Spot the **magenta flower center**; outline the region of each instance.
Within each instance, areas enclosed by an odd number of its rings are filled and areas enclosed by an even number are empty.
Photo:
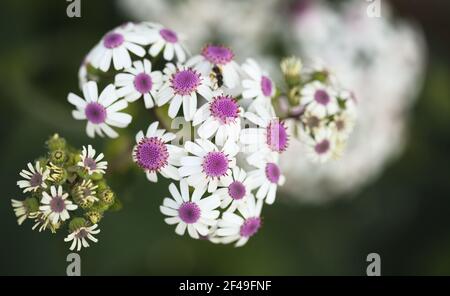
[[[171,86],[175,93],[183,96],[185,95],[189,95],[193,92],[196,91],[201,82],[200,74],[198,74],[195,70],[189,69],[185,69],[187,70],[182,70],[177,72],[172,75],[171,82]]]
[[[134,86],[137,91],[142,94],[143,94],[147,93],[152,89],[153,83],[151,76],[146,73],[141,73],[137,75],[136,75],[134,79]]]
[[[221,95],[223,96],[218,96],[213,98],[212,102],[210,104],[210,111],[212,116],[223,124],[227,124],[234,121],[238,118],[239,114],[239,106],[236,100],[230,96],[225,96]]]
[[[314,95],[314,98],[316,102],[322,105],[327,105],[330,101],[330,97],[328,93],[324,90],[317,90]]]
[[[84,163],[85,166],[91,170],[95,170],[97,168],[97,164],[96,162],[93,158],[87,157],[86,157],[83,163]]]
[[[276,119],[275,119],[270,122],[266,129],[267,134],[267,138],[266,140],[269,147],[272,151],[281,152],[285,151],[288,146],[288,142],[289,138],[286,127],[284,126],[284,122],[281,122]]]
[[[160,36],[166,41],[172,43],[176,43],[178,40],[177,34],[173,31],[169,29],[164,28],[159,31]]]
[[[231,197],[235,200],[239,200],[243,198],[246,194],[246,189],[243,183],[239,181],[233,181],[229,186],[228,188],[228,192],[230,196]]]
[[[320,154],[324,154],[325,153],[329,150],[330,146],[330,142],[329,141],[325,139],[315,145],[314,150],[315,148],[316,153]]]
[[[40,186],[42,184],[43,176],[39,173],[34,173],[30,179],[29,181],[32,188],[33,187]]]
[[[279,180],[281,173],[279,167],[274,163],[267,163],[266,165],[265,172],[267,179],[272,183],[277,184]]]
[[[158,171],[164,167],[168,164],[168,160],[169,154],[166,146],[164,142],[160,138],[156,137],[152,137],[148,138],[143,138],[138,144],[135,148],[134,153],[134,157],[136,162],[142,169],[152,171]]]
[[[240,231],[240,235],[243,237],[250,237],[254,235],[259,229],[261,226],[261,219],[258,217],[251,217],[247,219],[246,219],[243,225],[241,226]]]
[[[85,114],[88,121],[95,124],[100,124],[104,122],[106,120],[107,114],[106,108],[100,104],[95,102],[88,103],[85,109]]]
[[[231,49],[228,48],[224,46],[208,45],[207,46],[203,48],[202,53],[203,57],[213,64],[222,65],[224,65],[228,63],[233,59],[234,55],[234,54]]]
[[[272,95],[272,81],[266,76],[262,76],[261,79],[261,89],[264,96],[269,97]]]
[[[213,151],[214,152],[209,152],[204,158],[202,166],[203,166],[203,170],[208,177],[220,177],[226,175],[229,165],[229,161],[225,154],[223,152]]]
[[[117,48],[118,47],[123,44],[124,40],[124,39],[123,35],[118,33],[112,32],[113,33],[109,33],[104,37],[103,42],[104,46],[109,49]]]
[[[64,211],[66,207],[65,206],[65,202],[63,198],[59,196],[58,196],[51,198],[50,205],[51,211],[56,213],[60,213]]]
[[[192,202],[184,202],[180,207],[178,210],[179,216],[182,221],[188,224],[192,224],[198,221],[200,217],[201,213],[201,209],[200,208],[196,203]]]

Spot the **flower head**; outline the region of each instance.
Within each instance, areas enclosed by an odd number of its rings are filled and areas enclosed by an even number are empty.
[[[68,211],[72,211],[78,208],[76,204],[75,206],[71,201],[67,199],[69,193],[64,193],[62,186],[54,187],[56,186],[50,186],[50,196],[47,192],[43,192],[41,203],[42,205],[38,208],[44,215],[48,215],[48,217],[52,224],[56,224],[60,221],[64,221],[70,218]]]
[[[262,207],[262,200],[256,201],[254,197],[250,196],[245,204],[244,202],[238,207],[236,212],[224,212],[217,225],[217,229],[214,234],[219,240],[221,242],[226,244],[236,242],[235,246],[238,247],[242,246],[247,243],[248,240],[258,232],[262,225],[262,221],[260,216]]]
[[[109,126],[113,126],[121,128],[127,127],[130,123],[132,119],[130,115],[119,111],[125,109],[128,105],[126,99],[118,99],[114,85],[110,83],[101,93],[98,97],[98,92],[97,83],[93,81],[90,81],[83,85],[83,91],[84,99],[70,92],[67,100],[77,108],[72,113],[73,117],[78,120],[87,120],[86,131],[89,137],[93,138],[97,134],[101,136],[105,134],[109,137],[114,138],[118,137],[118,133]]]
[[[124,73],[120,73],[115,76],[115,85],[118,87],[117,92],[118,97],[123,97],[130,103],[135,101],[142,97],[143,97],[145,106],[148,109],[152,108],[158,91],[162,83],[162,73],[159,71],[152,71],[152,65],[150,61],[146,59],[142,61],[136,61],[133,63],[133,67],[127,68]]]
[[[98,154],[96,158],[96,155],[95,157],[96,151],[91,145],[87,145],[87,149],[84,145],[80,157],[81,157],[81,161],[77,163],[77,165],[85,169],[89,175],[94,174],[92,173],[104,174],[107,168],[107,161],[102,161],[104,157],[103,153]]]
[[[47,168],[42,168],[39,162],[36,162],[35,167],[30,163],[27,164],[28,170],[23,169],[19,174],[24,180],[17,181],[17,185],[22,188],[24,193],[29,192],[35,192],[39,189],[43,189],[47,188],[45,181],[48,179],[50,172]]]
[[[158,106],[161,106],[170,101],[168,113],[169,117],[175,118],[182,104],[183,106],[183,113],[186,121],[190,121],[192,120],[197,109],[197,95],[200,95],[208,101],[212,96],[212,92],[209,79],[192,68],[181,66],[176,67],[174,64],[167,64],[164,73],[166,81],[159,92],[158,102]]]
[[[149,42],[148,38],[142,32],[136,31],[136,27],[130,23],[126,25],[116,28],[104,35],[101,41],[96,45],[88,56],[88,62],[90,62],[94,68],[97,68],[105,72],[109,70],[112,60],[115,70],[125,69],[131,67],[132,62],[130,52],[137,56],[142,57],[146,54],[143,45],[147,45]]]
[[[165,129],[158,129],[158,122],[153,122],[148,128],[145,135],[141,130],[136,136],[136,144],[133,150],[133,159],[138,166],[144,170],[149,181],[156,182],[157,180],[157,173],[159,173],[165,177],[170,179],[179,180],[179,174],[176,166],[180,165],[180,158],[186,154],[183,149],[169,143],[171,141],[175,139],[175,134],[171,133],[166,133]]]
[[[160,211],[165,215],[170,217],[165,219],[165,222],[170,225],[177,224],[175,231],[178,235],[183,235],[187,229],[190,236],[196,239],[208,235],[210,228],[216,224],[219,216],[219,211],[215,209],[220,206],[220,201],[218,197],[213,195],[202,199],[202,195],[205,193],[205,189],[197,188],[190,196],[188,185],[186,181],[183,178],[180,182],[180,190],[178,190],[174,183],[170,184],[169,188],[172,198],[165,198],[161,207],[160,205]]]
[[[88,240],[95,242],[95,243],[99,241],[92,235],[98,234],[101,230],[96,228],[99,226],[95,224],[91,226],[82,226],[72,231],[63,241],[68,242],[72,241],[72,243],[70,247],[70,250],[75,250],[79,251],[83,248],[82,247],[86,248],[90,246],[88,242]]]
[[[198,139],[194,142],[189,141],[185,143],[185,149],[193,156],[185,156],[180,159],[181,166],[179,169],[180,177],[186,177],[187,183],[196,188],[202,188],[207,187],[209,192],[214,192],[220,182],[227,178],[230,178],[231,170],[236,164],[235,157],[239,150],[239,148],[233,140],[228,140],[220,149],[209,140]]]
[[[193,122],[194,126],[200,125],[198,131],[199,136],[204,139],[208,139],[214,135],[215,135],[215,143],[220,146],[224,144],[226,140],[231,139],[238,141],[240,129],[240,119],[241,109],[242,109],[236,99],[228,95],[219,95],[213,97],[210,101],[199,108],[194,117]]]
[[[232,89],[240,85],[240,80],[239,73],[240,69],[238,64],[234,60],[234,52],[229,48],[221,45],[207,44],[202,50],[201,54],[193,57],[187,61],[186,66],[193,67],[205,76],[210,77],[218,74],[223,76],[223,84],[228,88]]]

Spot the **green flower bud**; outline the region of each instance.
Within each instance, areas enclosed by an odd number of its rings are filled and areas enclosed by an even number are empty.
[[[84,218],[80,217],[76,217],[72,219],[71,220],[69,224],[69,228],[68,226],[70,232],[76,231],[78,229],[87,225],[87,221]]]
[[[106,189],[108,190],[103,191],[100,196],[101,200],[108,205],[112,205],[113,204],[115,199],[114,192],[112,190]]]
[[[96,211],[89,211],[85,216],[87,217],[92,224],[96,224],[101,220],[102,216],[102,214],[100,212]]]
[[[31,213],[39,211],[39,203],[37,199],[33,197],[29,198],[26,198],[24,201],[24,205],[28,211],[29,212]]]
[[[64,138],[60,138],[58,134],[54,134],[46,143],[49,150],[52,151],[57,150],[61,150],[65,149],[66,145],[66,142]]]
[[[55,164],[62,164],[65,162],[66,158],[66,152],[65,154],[64,150],[58,149],[51,152],[50,153],[50,162],[54,163]]]
[[[300,85],[300,74],[302,67],[302,63],[300,59],[296,57],[292,56],[292,57],[285,58],[281,61],[280,66],[285,79],[288,86],[290,88]]]

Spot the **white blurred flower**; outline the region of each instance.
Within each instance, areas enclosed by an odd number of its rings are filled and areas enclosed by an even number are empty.
[[[282,168],[288,177],[287,182],[283,189],[294,197],[317,202],[355,191],[381,174],[386,164],[401,153],[405,143],[406,125],[408,121],[409,110],[422,84],[425,59],[425,51],[421,32],[412,24],[399,20],[393,20],[389,10],[389,3],[383,2],[383,18],[368,18],[365,13],[367,5],[359,1],[350,1],[340,11],[318,1],[303,9],[296,17],[293,26],[298,44],[291,43],[293,52],[300,50],[307,59],[320,58],[321,62],[331,68],[343,86],[353,91],[356,98],[359,118],[341,159],[318,166],[296,156],[307,151],[300,142],[293,140],[281,161]]]

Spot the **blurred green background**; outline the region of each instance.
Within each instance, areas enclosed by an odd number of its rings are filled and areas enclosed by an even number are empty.
[[[382,177],[362,190],[358,195],[321,205],[298,204],[281,195],[276,204],[264,210],[264,228],[243,248],[221,246],[177,236],[171,226],[165,225],[158,205],[167,193],[167,181],[154,185],[147,182],[143,173],[136,171],[115,174],[110,182],[125,205],[121,212],[109,213],[100,225],[99,243],[81,252],[82,275],[365,275],[367,253],[378,252],[382,259],[382,275],[450,275],[450,87],[449,32],[448,3],[436,1],[392,1],[398,12],[416,20],[424,29],[429,52],[425,86],[413,110],[407,147],[404,154],[386,169]],[[56,131],[76,146],[90,143],[108,154],[116,143],[99,139],[89,140],[84,132],[85,123],[73,120],[70,113],[72,108],[65,99],[69,91],[78,91],[77,71],[82,58],[106,31],[126,21],[112,1],[82,1],[82,19],[66,17],[66,0],[20,1],[7,0],[1,2],[0,17],[0,119],[1,141],[0,149],[2,197],[0,201],[0,275],[65,275],[68,245],[63,242],[64,230],[55,235],[32,231],[30,221],[18,228],[10,203],[11,198],[22,199],[22,194],[16,184],[18,173],[28,162],[44,153],[44,140]],[[135,129],[144,128],[136,123]]]

